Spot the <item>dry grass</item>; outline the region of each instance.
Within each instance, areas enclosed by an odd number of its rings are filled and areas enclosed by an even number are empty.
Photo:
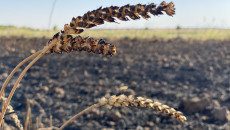
[[[73,37],[72,35],[79,34],[83,32],[85,28],[90,28],[94,27],[98,25],[104,24],[104,22],[115,22],[114,16],[120,20],[127,21],[130,19],[135,20],[140,19],[140,16],[146,19],[150,18],[149,14],[156,15],[162,15],[164,11],[167,15],[172,16],[175,12],[174,5],[171,1],[171,3],[162,2],[158,7],[154,4],[144,5],[139,4],[131,6],[132,5],[126,5],[121,7],[113,6],[105,8],[99,8],[95,10],[88,12],[82,16],[77,17],[72,19],[72,21],[68,24],[64,25],[64,29],[54,35],[41,50],[30,56],[17,65],[17,66],[11,73],[7,78],[3,85],[0,93],[1,99],[5,99],[4,100],[2,111],[0,117],[0,124],[4,123],[4,117],[7,110],[13,110],[9,104],[20,82],[30,67],[45,55],[54,52],[58,53],[62,53],[63,51],[68,53],[74,51],[82,51],[82,50],[98,54],[102,54],[105,56],[109,55],[110,56],[116,54],[116,48],[114,45],[107,43],[103,40],[95,40],[92,38],[83,38],[80,36]],[[107,99],[106,98],[102,98],[99,104],[96,104],[84,110],[75,116],[74,119],[95,107],[106,106],[107,108],[124,106],[125,107],[130,106],[134,106],[147,107],[151,109],[155,109],[160,112],[162,112],[169,116],[176,118],[182,122],[184,122],[186,119],[182,114],[174,109],[156,102],[154,103],[152,100],[139,97],[136,100],[131,97],[127,97],[123,95],[117,96],[113,96]],[[25,68],[21,73],[18,78],[13,87],[6,101],[4,95],[4,90],[9,81],[16,71],[24,64],[30,60],[32,60]],[[31,114],[30,105],[31,101],[27,103],[27,115],[25,123],[25,128],[28,129],[31,127],[30,118]],[[39,116],[36,121],[36,129],[44,127],[40,125],[42,120]],[[17,116],[13,116],[17,125],[18,124],[18,128],[22,129],[22,125],[20,125],[20,121],[18,120]],[[69,122],[68,120],[60,129],[64,128]],[[56,128],[52,126],[52,121],[51,125],[49,129]],[[39,107],[39,103],[34,103],[37,104]]]
[[[154,29],[140,30],[136,30],[130,29],[132,30],[88,30],[81,34],[82,37],[85,37],[90,36],[99,39],[99,38],[118,39],[124,38],[126,37],[131,38],[146,39],[150,39],[154,37],[169,39],[180,37],[184,39],[206,40],[229,40],[230,38],[230,30],[218,29],[182,29],[178,30],[174,29]],[[48,38],[53,36],[53,34],[57,32],[55,31],[41,30],[35,30],[19,28],[12,28],[8,29],[0,29],[0,36],[13,37],[11,36],[38,37],[44,37]]]

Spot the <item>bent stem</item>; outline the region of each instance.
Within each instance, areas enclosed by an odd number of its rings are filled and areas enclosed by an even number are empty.
[[[6,111],[7,107],[8,106],[13,95],[16,90],[18,85],[23,77],[31,66],[36,62],[43,56],[45,55],[48,50],[54,46],[57,42],[57,40],[53,40],[51,44],[48,46],[47,46],[42,50],[41,51],[39,55],[32,61],[30,62],[28,66],[26,66],[26,67],[22,72],[18,78],[11,91],[4,106],[2,110],[2,112],[0,116],[0,125],[1,125]]]
[[[62,130],[69,124],[74,120],[85,113],[95,108],[97,108],[102,106],[105,104],[97,103],[99,104],[95,104],[85,109],[76,115],[74,116],[66,122],[60,127],[60,130]]]
[[[5,88],[9,81],[18,69],[24,64],[28,61],[35,57],[41,53],[41,50],[28,57],[18,64],[13,70],[7,78],[3,84],[0,92],[0,97],[1,97],[3,93]]]

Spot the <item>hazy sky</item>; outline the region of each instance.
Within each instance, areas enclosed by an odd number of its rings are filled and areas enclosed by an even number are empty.
[[[119,22],[120,24],[113,23],[102,25],[96,28],[146,28],[174,28],[179,25],[184,28],[226,28],[230,29],[230,0],[174,0],[175,5],[176,9],[176,16],[170,17],[165,15],[156,17],[152,16],[152,18],[148,20],[141,19],[141,20],[125,22]],[[7,25],[26,26],[34,28],[45,29],[49,28],[49,18],[52,7],[54,0],[0,0],[0,25]],[[72,17],[81,16],[89,10],[93,10],[101,6],[106,7],[111,5],[115,5],[120,6],[127,4],[135,4],[140,3],[144,4],[153,3],[160,4],[161,0],[56,0],[54,11],[52,16],[51,29],[55,24],[61,29],[65,23],[69,23],[71,21]],[[166,2],[172,2],[167,0],[166,0]]]

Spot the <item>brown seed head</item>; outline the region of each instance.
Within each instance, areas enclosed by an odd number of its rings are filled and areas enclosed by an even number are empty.
[[[115,54],[116,54],[116,46],[109,43],[106,43],[103,39],[97,40],[93,39],[95,38],[88,37],[82,38],[81,36],[77,36],[73,38],[71,35],[67,35],[64,33],[58,33],[53,37],[54,38],[49,40],[48,45],[52,40],[56,39],[57,41],[56,45],[51,48],[47,53],[47,54],[50,53],[55,52],[59,54],[63,53],[61,52],[65,52],[69,53],[73,51],[83,51],[92,52],[98,54],[102,54],[106,56],[111,56]]]
[[[175,10],[174,5],[172,2],[170,3],[169,4],[163,1],[159,6],[157,6],[153,3],[152,3],[148,5],[136,4],[138,5],[125,5],[120,7],[116,6],[112,6],[103,8],[101,7],[95,10],[91,11],[89,11],[82,16],[83,17],[79,16],[77,18],[73,18],[70,24],[71,27],[74,28],[80,28],[78,27],[85,28],[91,28],[97,25],[105,24],[104,23],[104,21],[111,22],[115,22],[115,19],[112,17],[115,17],[123,21],[128,21],[130,17],[133,21],[134,20],[140,19],[139,15],[146,19],[150,18],[149,14],[147,13],[150,13],[154,15],[159,15],[163,14],[162,11],[166,12],[167,15],[171,16],[175,14]]]
[[[137,97],[135,100],[132,95],[127,97],[128,96],[122,95],[118,96],[114,95],[112,96],[108,98],[104,98],[106,97],[101,98],[101,99],[99,103],[107,108],[111,109],[113,107],[125,107],[132,106],[139,107],[137,106],[144,108],[154,109],[164,114],[172,117],[175,118],[180,121],[183,122],[187,120],[185,116],[183,116],[183,114],[179,111],[177,111],[173,108],[168,107],[170,106],[164,105],[158,102],[154,102],[150,99],[146,99],[142,97]]]

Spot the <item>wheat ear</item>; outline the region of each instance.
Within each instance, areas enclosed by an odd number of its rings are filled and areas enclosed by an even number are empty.
[[[133,95],[128,96],[128,97],[122,94],[118,96],[114,95],[108,98],[105,97],[101,98],[98,104],[95,104],[85,109],[79,113],[74,116],[63,124],[60,128],[61,130],[63,129],[74,120],[85,113],[95,108],[97,108],[103,106],[108,109],[110,109],[113,107],[129,107],[127,106],[135,107],[148,108],[153,110],[157,110],[159,112],[171,117],[175,118],[181,122],[183,123],[183,122],[187,120],[188,119],[184,116],[183,116],[182,112],[178,111],[177,112],[174,108],[170,108],[169,106],[162,104],[159,102],[154,102],[150,99],[147,99],[142,97],[138,97],[135,99],[134,100]]]
[[[115,6],[108,7],[104,8],[101,7],[95,10],[91,11],[89,11],[82,16],[79,16],[75,18],[73,17],[71,22],[70,23],[70,27],[74,29],[79,28],[90,28],[94,27],[98,25],[104,24],[104,21],[111,22],[115,22],[114,16],[120,20],[124,21],[128,21],[130,17],[133,21],[134,20],[140,19],[139,15],[146,19],[150,18],[149,13],[153,15],[162,15],[163,13],[161,12],[165,11],[167,15],[171,16],[175,14],[175,10],[174,5],[171,1],[169,4],[163,1],[159,6],[157,6],[153,3],[152,3],[148,5],[136,4],[138,5],[126,5],[121,7]]]
[[[83,38],[80,36],[73,37],[70,35],[66,35],[62,33],[57,38],[58,41],[56,45],[51,48],[47,53],[52,53],[54,52],[60,54],[63,52],[65,52],[69,53],[73,51],[83,51],[92,52],[96,54],[102,54],[105,56],[109,55],[110,56],[116,54],[116,46],[106,42],[102,39],[97,40],[91,37],[87,37]],[[48,44],[50,44],[49,41]]]
[[[159,102],[154,102],[150,99],[148,99],[141,97],[136,97],[138,98],[134,99],[133,95],[128,96],[128,97],[124,95],[120,95],[118,96],[114,95],[108,98],[103,97],[100,101],[100,104],[104,104],[105,108],[111,109],[113,107],[129,107],[127,106],[135,107],[139,107],[153,109],[166,115],[175,118],[180,121],[183,122],[186,120],[187,120],[185,116],[183,116],[182,112],[178,111],[177,112],[174,108],[170,108],[169,106],[162,104]]]

